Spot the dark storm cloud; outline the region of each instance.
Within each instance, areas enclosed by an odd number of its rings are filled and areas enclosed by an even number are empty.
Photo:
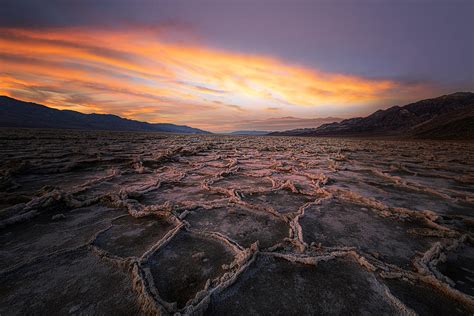
[[[73,0],[69,1],[65,0],[40,1],[32,0],[6,0],[1,2],[0,19],[0,26],[7,27],[54,27],[75,26],[118,25],[121,23],[130,23],[135,22],[148,23],[152,22],[164,9],[157,1],[140,1],[106,0],[95,1],[87,0]]]

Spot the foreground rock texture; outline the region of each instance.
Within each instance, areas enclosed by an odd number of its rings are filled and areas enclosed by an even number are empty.
[[[159,315],[184,314],[234,315],[275,314],[324,314],[429,315],[433,314],[470,315],[474,312],[474,217],[474,144],[465,143],[423,142],[198,135],[169,135],[134,133],[4,129],[0,131],[0,311],[1,315],[46,314],[136,314]]]

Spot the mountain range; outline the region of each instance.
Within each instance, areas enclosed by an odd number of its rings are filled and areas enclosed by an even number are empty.
[[[287,131],[269,133],[273,136],[325,136],[368,137],[372,136],[381,137],[388,137],[392,136],[414,138],[445,139],[474,139],[474,93],[468,92],[458,92],[440,97],[420,101],[403,106],[394,106],[384,110],[379,110],[366,117],[359,117],[343,120],[339,122],[324,124],[316,128],[291,130]]]
[[[351,137],[390,137],[440,139],[474,139],[474,93],[468,92],[455,93],[412,103],[404,106],[394,106],[384,110],[379,110],[366,117],[359,117],[342,120],[335,118],[310,119],[313,123],[314,128],[300,128],[277,132],[269,132],[257,130],[244,130],[228,133],[234,135],[306,136]],[[59,110],[35,103],[21,101],[5,96],[0,96],[0,127],[45,128],[132,131],[180,133],[203,134],[210,134],[210,132],[188,126],[165,123],[150,123],[127,119],[111,114],[86,114],[69,110]],[[279,119],[285,122],[299,120],[295,118],[288,117]],[[331,122],[320,125],[324,120]]]
[[[238,129],[237,132],[260,131],[267,131],[271,132],[276,131],[283,131],[292,129],[309,128],[315,128],[323,124],[337,122],[343,120],[342,118],[334,117],[327,117],[305,118],[289,116],[283,117],[271,117],[263,119],[244,120],[237,122]]]
[[[200,134],[210,134],[210,132],[187,126],[164,123],[150,123],[127,119],[111,114],[86,114],[75,111],[67,110],[59,110],[35,103],[21,101],[5,96],[0,96],[0,127],[7,127],[34,128],[52,128],[75,129],[100,130],[132,131],[155,132],[181,133]]]

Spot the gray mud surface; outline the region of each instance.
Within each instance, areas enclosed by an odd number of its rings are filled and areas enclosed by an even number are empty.
[[[474,144],[441,142],[234,136],[0,129],[0,315],[62,315],[133,314],[156,315],[190,314],[199,315],[360,315],[473,315],[474,308]]]

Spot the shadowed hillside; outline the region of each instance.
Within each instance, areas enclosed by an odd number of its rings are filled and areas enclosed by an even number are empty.
[[[419,138],[448,139],[474,139],[474,93],[466,92],[460,92],[431,99],[423,100],[403,106],[394,106],[385,110],[379,110],[368,116],[348,119],[337,123],[325,124],[317,128],[309,130],[294,130],[273,133],[269,135],[302,136],[396,136]]]
[[[21,101],[5,96],[0,96],[0,127],[39,128],[81,129],[94,130],[144,131],[157,132],[183,133],[200,134],[209,134],[209,132],[190,127],[165,123],[150,123],[132,120],[109,114],[84,114],[76,111],[66,110],[59,110],[47,107],[39,104]]]

